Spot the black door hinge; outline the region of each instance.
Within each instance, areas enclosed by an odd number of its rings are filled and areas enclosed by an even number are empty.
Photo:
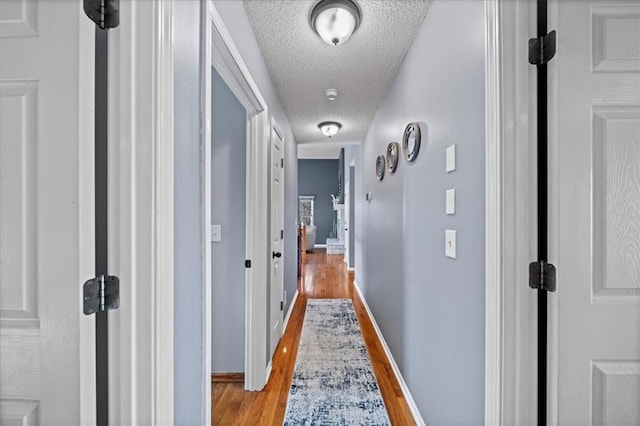
[[[116,276],[110,276],[103,275],[86,281],[83,286],[83,311],[85,315],[90,315],[98,312],[117,309],[119,306],[119,278]]]
[[[245,264],[245,268],[251,268],[252,264],[251,260],[247,259],[244,264]]]
[[[86,15],[101,29],[108,29],[117,27],[119,24],[119,0],[83,0],[83,7]]]
[[[284,230],[281,230],[280,235],[280,239],[284,239]]]
[[[530,262],[529,269],[529,284],[532,289],[536,289],[545,290],[549,292],[553,292],[556,291],[556,269],[554,265],[544,261]]]
[[[280,305],[280,309],[282,312],[284,308],[283,301],[281,301]]]
[[[545,35],[535,38],[529,39],[529,63],[538,66],[545,64],[551,60],[555,56],[556,50],[556,31],[554,30]]]

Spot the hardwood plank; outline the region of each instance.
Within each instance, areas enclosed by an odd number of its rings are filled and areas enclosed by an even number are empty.
[[[341,255],[327,255],[325,249],[316,249],[312,252],[306,253],[298,285],[299,295],[293,309],[286,329],[274,355],[270,379],[262,392],[246,392],[240,383],[212,383],[212,425],[281,425],[283,421],[294,368],[306,305],[309,298],[348,298],[352,300],[375,375],[392,424],[397,425],[415,425],[414,421],[399,384],[364,306],[353,286],[354,274],[348,271]]]

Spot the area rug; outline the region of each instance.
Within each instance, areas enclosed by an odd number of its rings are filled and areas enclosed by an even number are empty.
[[[308,299],[291,387],[288,399],[284,425],[391,425],[364,343],[352,303],[347,299]]]

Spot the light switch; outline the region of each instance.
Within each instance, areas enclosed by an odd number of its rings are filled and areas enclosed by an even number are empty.
[[[450,145],[446,150],[446,172],[448,173],[456,170],[456,145]]]
[[[456,230],[445,230],[445,252],[446,256],[452,258],[456,258]]]
[[[211,225],[211,241],[214,242],[220,242],[221,240],[221,225]]]
[[[450,189],[446,191],[446,214],[449,215],[454,215],[455,213],[455,189]]]

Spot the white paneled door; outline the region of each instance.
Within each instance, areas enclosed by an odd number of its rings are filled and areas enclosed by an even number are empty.
[[[640,4],[636,1],[555,1],[550,3],[550,29],[557,29],[559,51],[549,65],[549,84],[551,176],[550,257],[558,269],[558,291],[551,296],[551,375],[550,414],[557,424],[640,425]]]
[[[283,273],[284,209],[284,142],[276,127],[272,125],[270,164],[271,187],[270,192],[270,203],[271,269],[270,292],[270,349],[270,359],[283,333],[283,281],[284,277]]]
[[[95,423],[94,318],[82,315],[81,286],[94,272],[93,180],[94,26],[84,15],[81,1],[1,0],[0,5],[0,371],[0,425],[66,425]]]

